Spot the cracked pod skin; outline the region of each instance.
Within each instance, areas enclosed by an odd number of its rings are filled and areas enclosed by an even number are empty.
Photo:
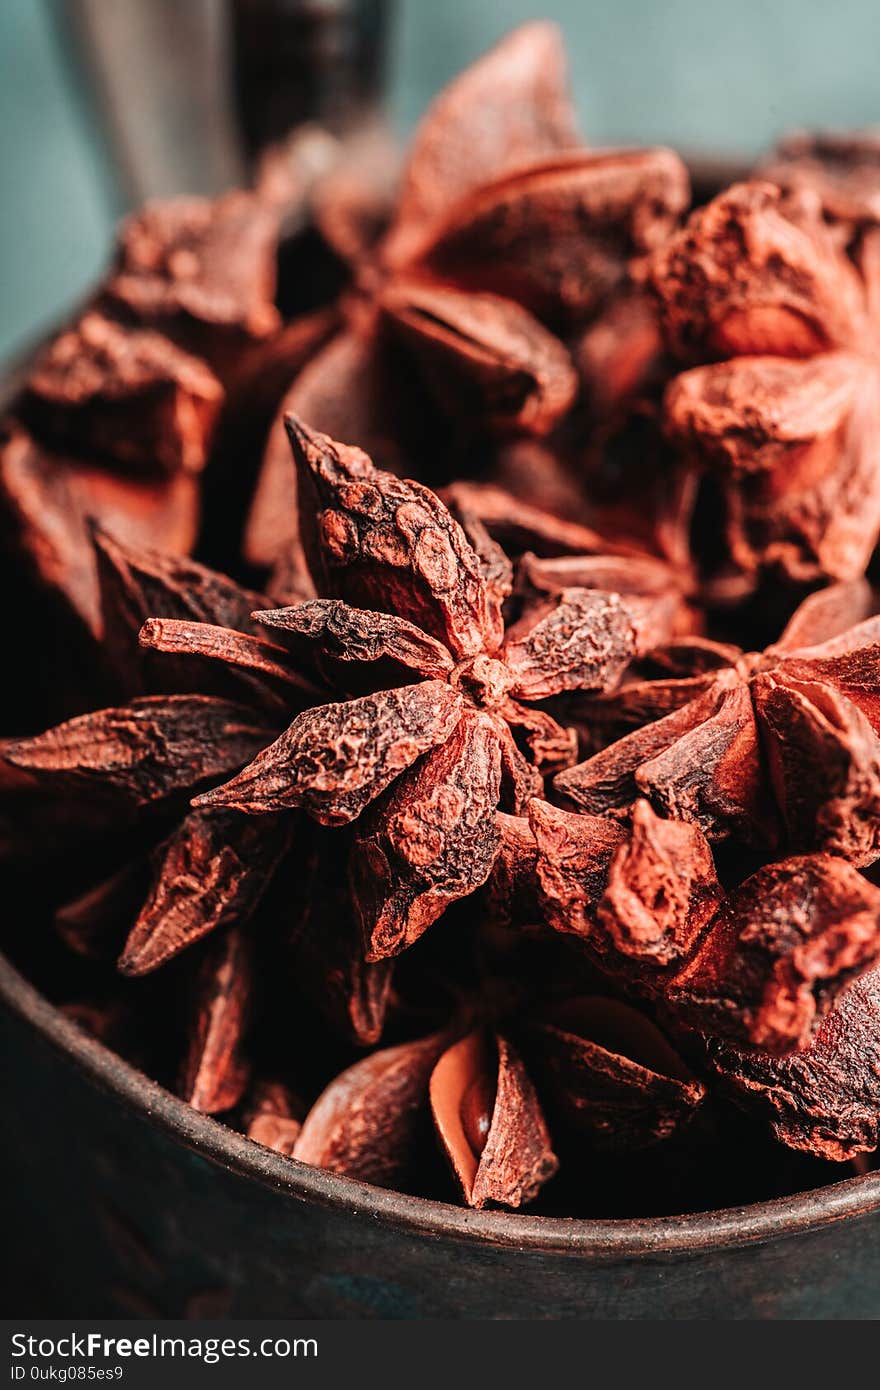
[[[875,1319],[880,1317],[880,1171],[784,1199],[692,1216],[630,1220],[576,1220],[477,1212],[382,1190],[293,1162],[196,1112],[84,1034],[41,996],[0,956],[0,1109],[5,1121],[0,1163],[7,1259],[0,1280],[7,1316],[123,1317],[524,1318],[635,1319]],[[701,201],[743,171],[714,164],[690,169]]]
[[[0,1148],[0,1181],[10,1209],[3,1217],[9,1251],[4,1306],[10,1316],[422,1318],[739,1319],[873,1319],[880,1316],[880,1171],[781,1200],[693,1216],[612,1221],[559,1219],[467,1210],[378,1189],[303,1165],[261,1147],[190,1108],[79,1031],[0,958],[0,1055],[16,1061],[1,1070],[5,1141]]]

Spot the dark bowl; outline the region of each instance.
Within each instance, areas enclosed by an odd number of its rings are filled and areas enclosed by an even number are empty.
[[[8,1257],[2,1262],[5,1316],[454,1318],[713,1319],[880,1318],[880,1171],[783,1199],[696,1215],[630,1220],[581,1220],[476,1212],[378,1189],[283,1158],[194,1110],[90,1038],[52,1006],[0,954],[0,1102],[4,1123],[0,1176]],[[741,164],[694,157],[688,161],[699,200],[744,171]],[[10,399],[18,373],[8,373],[0,397]]]
[[[0,957],[0,1042],[5,1140],[0,1149],[0,1182],[8,1204],[5,1315],[37,1316],[678,1319],[870,1319],[880,1316],[880,1171],[781,1200],[684,1217],[606,1221],[479,1213],[382,1190],[283,1158],[196,1112],[80,1031]]]

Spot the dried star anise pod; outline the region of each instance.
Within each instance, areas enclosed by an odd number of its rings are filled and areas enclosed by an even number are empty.
[[[738,1099],[766,1116],[776,1137],[789,1147],[838,1162],[876,1150],[880,1141],[880,969],[861,975],[841,994],[807,1046],[780,1058],[757,1048],[743,1048],[727,1042],[711,1042],[707,1055],[718,1076]]]
[[[880,1098],[880,618],[866,572],[880,529],[880,162],[876,135],[789,138],[754,178],[713,198],[676,231],[689,194],[682,162],[668,150],[588,151],[576,136],[556,29],[541,23],[518,30],[443,92],[421,125],[401,174],[378,129],[341,140],[302,130],[265,157],[254,192],[151,205],[125,223],[113,269],[87,309],[45,351],[14,398],[0,441],[0,521],[65,628],[19,603],[31,641],[65,700],[46,733],[0,740],[0,855],[13,866],[7,886],[55,931],[20,945],[71,1018],[209,1112],[285,1156],[379,1184],[484,1206],[566,1211],[609,1213],[648,1209],[672,1167],[683,1192],[698,1167],[761,1167],[736,1139],[771,1130],[806,1177],[877,1148]],[[239,553],[241,521],[263,458],[244,548],[266,591],[254,592],[187,557],[196,539],[214,563]],[[86,656],[82,699],[68,627]]]
[[[38,360],[26,383],[21,412],[46,442],[139,473],[199,472],[206,463],[212,433],[224,392],[206,363],[176,347],[164,337],[148,329],[129,330],[91,311],[72,329],[58,337]]]
[[[251,615],[266,599],[196,561],[127,545],[97,526],[92,535],[98,578],[103,636],[102,656],[115,699],[142,694],[196,692],[257,698],[260,703],[289,705],[291,685],[308,694],[313,687],[284,661],[285,653],[272,650]],[[202,644],[197,651],[180,651],[174,641],[175,623],[203,623]],[[154,622],[155,645],[164,649],[158,659],[151,647],[136,641],[143,625]],[[222,632],[229,664],[225,672],[212,659]]]
[[[489,889],[495,910],[505,922],[536,924],[578,939],[607,975],[634,985],[650,998],[664,988],[671,972],[690,957],[723,899],[710,847],[697,825],[658,817],[646,801],[637,802],[626,825],[609,818],[572,813],[535,798],[527,806],[527,817],[499,817],[503,848]]]
[[[806,1046],[851,980],[874,969],[880,954],[880,891],[844,860],[821,854],[793,857],[762,867],[725,895],[718,880],[709,844],[696,826],[656,817],[647,802],[637,802],[626,828],[599,818],[570,814],[537,800],[529,805],[529,839],[524,826],[504,826],[509,841],[506,893],[511,897],[527,875],[534,894],[528,906],[533,916],[555,930],[580,937],[606,973],[660,1006],[677,1027],[756,1046],[778,1055]]]
[[[603,819],[570,814],[537,800],[530,804],[528,820],[501,817],[504,847],[494,872],[493,905],[509,923],[529,923],[580,939],[605,976],[656,1010],[675,1038],[686,1041],[691,1054],[696,1037],[746,1110],[772,1114],[781,1141],[831,1159],[874,1148],[878,1136],[866,1121],[866,1108],[880,1099],[874,1042],[860,1055],[861,1037],[876,1028],[875,1010],[858,1022],[849,995],[870,999],[880,952],[880,891],[845,861],[825,855],[798,856],[762,867],[726,895],[717,879],[710,847],[696,826],[656,817],[646,802],[637,803],[628,828]]]
[[[479,1208],[491,1203],[515,1207],[532,1200],[558,1167],[534,1088],[515,1049],[500,1033],[491,1038],[476,1030],[455,1043],[441,1055],[431,1074],[428,1091],[437,1134],[467,1204]]]
[[[272,206],[250,192],[233,191],[217,199],[183,197],[148,204],[125,221],[119,233],[116,263],[103,290],[102,300],[113,312],[160,331],[207,361],[224,381],[239,368],[244,350],[275,333],[281,324],[275,303],[278,214]]]
[[[76,953],[104,960],[119,956],[118,967],[129,978],[147,975],[210,935],[212,939],[192,997],[192,1037],[179,1087],[200,1110],[226,1110],[238,1103],[249,1075],[242,1039],[248,1019],[251,976],[266,975],[268,944],[289,971],[292,989],[317,1001],[333,1032],[362,1046],[378,1041],[388,1001],[391,963],[364,963],[359,926],[345,894],[339,841],[310,869],[308,837],[298,834],[296,812],[249,817],[228,810],[190,809],[187,802],[219,771],[222,781],[275,738],[287,717],[316,693],[298,674],[287,651],[265,640],[249,615],[262,599],[196,563],[134,550],[99,532],[96,538],[110,674],[121,695],[136,694],[128,704],[82,716],[32,739],[5,740],[0,748],[3,855],[36,868],[35,841],[56,863],[51,894],[63,902],[55,917],[60,936]],[[137,662],[137,633],[143,624],[151,646]],[[269,918],[265,897],[277,885]],[[260,913],[250,939],[242,933]],[[179,693],[156,694],[170,686]]]
[[[541,768],[557,769],[573,757],[572,737],[541,708],[544,698],[567,688],[602,690],[616,678],[646,641],[646,614],[655,609],[661,634],[670,631],[671,611],[664,597],[571,586],[541,592],[537,585],[506,632],[501,610],[513,583],[505,556],[472,519],[467,522],[474,544],[434,494],[374,469],[365,456],[296,425],[291,432],[304,482],[315,493],[306,545],[319,589],[333,595],[284,610],[260,610],[260,599],[194,563],[133,551],[107,535],[96,534],[107,664],[120,695],[137,695],[130,704],[84,716],[37,738],[11,741],[3,749],[10,844],[67,827],[65,850],[113,831],[96,850],[96,886],[72,919],[81,940],[103,939],[104,906],[117,902],[118,835],[134,835],[153,848],[152,878],[120,959],[125,974],[152,971],[216,929],[248,921],[289,852],[299,806],[330,827],[357,819],[350,874],[369,951],[366,963],[350,908],[334,910],[336,929],[326,943],[307,912],[289,928],[299,967],[360,1042],[375,1042],[381,1030],[390,976],[385,960],[415,939],[448,906],[487,878],[498,846],[493,814],[500,801],[515,810],[542,785]],[[237,777],[185,806],[219,768],[221,781],[247,764]],[[132,661],[129,642],[140,627],[143,662]],[[319,704],[335,687],[342,703]],[[198,727],[204,727],[211,747],[198,746]],[[287,715],[303,710],[284,733]]]
[[[401,178],[397,203],[384,236],[356,259],[351,289],[340,302],[342,327],[293,383],[283,407],[336,438],[355,438],[387,467],[402,465],[401,444],[429,446],[440,427],[448,441],[452,416],[459,439],[482,432],[545,435],[567,413],[579,392],[578,374],[565,342],[576,326],[597,313],[626,280],[631,265],[663,241],[688,203],[688,176],[676,155],[664,149],[591,152],[579,146],[566,87],[564,56],[558,32],[551,24],[529,24],[516,31],[454,81],[435,101],[417,131]],[[255,563],[270,564],[288,536],[279,534],[277,515],[280,502],[293,529],[294,505],[280,430],[273,431],[245,542],[248,555]],[[413,363],[427,394],[442,412],[426,430],[427,405],[406,412],[415,390]]]
[[[115,267],[80,319],[60,333],[39,357],[10,406],[0,440],[0,516],[10,551],[54,600],[61,599],[93,637],[100,637],[100,608],[88,525],[95,520],[127,542],[186,555],[197,541],[201,512],[199,475],[212,452],[221,411],[227,406],[226,389],[265,340],[279,336],[280,320],[274,301],[279,214],[252,194],[232,193],[218,200],[184,199],[149,205],[121,228]],[[287,346],[286,380],[297,358],[295,343]]]
[[[871,969],[878,946],[877,889],[846,862],[823,854],[796,857],[763,867],[725,896],[707,839],[695,824],[658,817],[646,801],[636,802],[628,823],[565,811],[539,799],[529,802],[527,818],[498,817],[504,845],[493,878],[494,905],[502,920],[540,924],[581,941],[607,975],[635,988],[647,999],[667,1002],[678,1024],[754,1042],[779,1052],[806,1042],[821,1017],[853,975]]]
[[[868,972],[880,960],[880,890],[843,860],[819,854],[792,858],[761,868],[725,898],[688,962],[665,984],[665,999],[676,1021],[710,1035],[753,1044],[767,1052],[781,1054],[806,1047],[851,979]]]
[[[880,751],[877,692],[880,675],[880,638],[871,589],[860,581],[831,586],[808,597],[796,612],[780,639],[762,653],[742,654],[737,649],[687,637],[649,654],[654,679],[626,678],[597,708],[606,733],[622,735],[579,765],[559,773],[554,785],[563,795],[590,814],[625,814],[639,796],[646,797],[661,813],[697,823],[714,841],[731,835],[763,846],[781,842],[792,851],[825,850],[865,866],[880,854]]]
[[[276,1081],[262,1080],[255,1085],[250,1096],[245,1116],[248,1137],[268,1148],[292,1156],[302,1127],[301,1119],[297,1117],[301,1110],[301,1104],[283,1083]]]
[[[329,186],[339,172],[342,146],[316,129],[300,132],[300,178],[283,192],[262,187],[253,192],[234,191],[215,199],[184,197],[150,203],[123,222],[112,267],[81,318],[62,332],[42,355],[12,405],[0,450],[0,513],[12,543],[42,587],[63,598],[96,636],[100,614],[86,526],[95,519],[129,542],[188,554],[199,533],[201,488],[193,476],[211,459],[205,534],[212,557],[238,553],[240,518],[253,482],[252,471],[280,398],[293,377],[335,328],[335,312],[313,312],[334,300],[340,277],[320,288],[323,252],[307,228],[329,219],[313,216],[314,185]],[[343,220],[350,199],[334,188],[335,222]],[[289,294],[291,278],[312,285],[312,298]],[[306,315],[284,326],[278,305],[286,297],[288,314]],[[295,272],[278,279],[282,257],[295,259]],[[303,223],[303,237],[291,236],[291,222]],[[214,495],[221,490],[232,521]]]
[[[236,771],[277,732],[278,686],[288,691],[288,710],[297,679],[276,664],[268,672],[259,641],[247,632],[254,596],[191,562],[157,557],[102,538],[100,555],[106,617],[116,632],[128,616],[130,643],[134,646],[144,607],[182,622],[183,615],[214,619],[204,630],[228,634],[224,648],[241,680],[217,687],[212,661],[190,664],[189,694],[156,694],[143,668],[118,646],[117,680],[122,692],[139,694],[129,704],[81,716],[34,738],[2,742],[3,855],[32,859],[36,842],[56,860],[55,894],[76,896],[57,918],[64,939],[87,954],[118,954],[129,925],[124,970],[136,975],[151,970],[217,927],[244,922],[256,909],[293,833],[289,818],[267,817],[258,826],[226,813],[188,811],[187,800],[219,771],[221,777]],[[215,626],[235,622],[238,614],[245,632]],[[143,862],[143,851],[152,849],[152,865]]]
[[[663,607],[639,596],[573,586],[533,597],[513,624],[506,627],[502,608],[513,583],[506,558],[481,527],[473,543],[433,492],[376,469],[364,452],[341,445],[291,419],[288,426],[300,476],[305,549],[316,587],[326,597],[258,615],[265,628],[294,651],[311,650],[325,677],[350,695],[356,678],[367,681],[369,693],[308,710],[232,782],[202,796],[196,804],[258,815],[300,807],[328,826],[358,820],[351,871],[370,960],[394,955],[416,940],[449,904],[477,889],[488,877],[499,846],[493,815],[501,800],[514,811],[542,785],[542,769],[563,767],[573,756],[572,738],[541,706],[548,698],[567,690],[600,690],[610,688],[646,640],[645,609]],[[395,689],[374,688],[389,666],[403,672],[407,683]]]
[[[15,414],[4,423],[0,451],[0,509],[10,551],[16,551],[43,587],[62,595],[93,634],[100,634],[100,606],[89,529],[90,519],[99,521],[133,544],[158,545],[172,552],[187,553],[195,541],[200,509],[197,473],[205,465],[224,391],[206,365],[154,332],[123,328],[90,312],[75,327],[62,334],[37,362],[14,406]]]
[[[685,363],[699,363],[677,377],[665,392],[665,424],[671,440],[715,483],[724,512],[725,552],[721,566],[710,554],[710,593],[720,601],[736,600],[773,575],[798,583],[859,577],[864,570],[880,530],[880,378],[876,365],[880,326],[876,291],[877,257],[852,259],[823,217],[818,193],[803,188],[791,194],[762,181],[734,185],[695,213],[655,256],[652,271],[669,348]]]
[[[249,1076],[249,1066],[242,1052],[242,1041],[246,1028],[252,993],[252,944],[235,928],[214,939],[201,967],[198,988],[196,1019],[180,1085],[180,1093],[194,1109],[214,1113],[232,1109],[245,1092]]]
[[[577,997],[542,1013],[515,1013],[494,1023],[477,1016],[444,1032],[376,1052],[333,1080],[307,1114],[293,1155],[302,1161],[390,1187],[411,1184],[415,1161],[423,1151],[430,1123],[461,1198],[470,1206],[502,1205],[515,1208],[532,1201],[559,1168],[541,1099],[553,1114],[554,1128],[595,1150],[645,1147],[687,1126],[706,1097],[705,1088],[651,1021],[631,1007],[611,999]],[[523,1040],[515,1046],[510,1032]]]
[[[554,1121],[586,1139],[594,1150],[629,1153],[659,1143],[689,1126],[708,1096],[706,1087],[653,1021],[631,1006],[610,998],[580,997],[555,1005],[529,1026],[528,1057],[538,1079],[540,1092]]]

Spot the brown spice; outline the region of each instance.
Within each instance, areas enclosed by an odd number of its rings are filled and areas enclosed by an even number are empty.
[[[558,31],[550,24],[531,24],[518,30],[452,83],[428,111],[413,141],[387,232],[352,268],[353,288],[341,300],[342,329],[296,380],[284,407],[335,438],[355,438],[387,467],[403,466],[402,452],[415,436],[430,446],[431,436],[401,410],[401,401],[413,395],[412,363],[444,420],[454,417],[459,433],[548,433],[570,410],[579,392],[578,375],[564,339],[571,324],[597,311],[626,280],[630,265],[666,237],[688,201],[687,175],[681,162],[667,149],[598,154],[579,148],[566,87],[564,57]],[[280,539],[265,499],[283,497],[291,522],[296,510],[292,484],[284,481],[286,460],[275,444],[267,453],[246,543],[249,557],[271,563]]]
[[[846,628],[874,602],[859,581],[853,586],[832,586],[805,600],[783,636],[763,654],[739,655],[734,650],[686,641],[665,651],[682,658],[684,675],[626,684],[607,701],[604,718],[635,726],[619,740],[554,779],[557,789],[589,813],[625,814],[638,795],[646,796],[660,812],[697,823],[714,841],[735,834],[762,845],[776,842],[775,819],[778,815],[785,842],[793,851],[828,850],[860,864],[870,864],[878,854],[880,787],[876,684],[878,672],[877,620],[869,617]]]
[[[140,472],[199,472],[206,463],[212,434],[224,395],[220,383],[204,363],[177,348],[159,334],[149,331],[128,331],[93,312],[53,342],[27,380],[24,414],[33,418],[43,437],[64,447]]]
[[[252,194],[233,191],[216,200],[186,197],[150,204],[127,219],[120,232],[116,268],[104,291],[109,304],[131,314],[137,321],[162,330],[186,348],[204,357],[223,379],[245,343],[269,336],[280,324],[274,301],[278,213]]]
[[[601,690],[613,685],[641,644],[636,613],[619,594],[573,588],[535,601],[506,633],[501,608],[511,583],[502,555],[481,530],[477,550],[434,493],[376,469],[363,451],[339,445],[291,419],[290,434],[302,481],[305,550],[318,588],[345,602],[321,600],[282,611],[266,619],[274,633],[316,638],[334,660],[392,655],[396,664],[435,678],[307,711],[230,784],[207,794],[197,804],[229,807],[252,814],[302,805],[326,824],[349,822],[364,813],[352,869],[369,959],[380,959],[409,946],[446,907],[485,882],[499,848],[491,821],[504,784],[518,797],[535,794],[543,755],[555,766],[571,742],[545,711],[529,717],[530,704],[566,690]],[[515,737],[524,725],[532,735],[524,755]],[[377,608],[388,614],[376,628],[371,611]]]
[[[665,997],[677,1020],[712,1036],[752,1043],[773,1055],[805,1048],[851,979],[876,965],[880,956],[880,891],[842,860],[823,854],[790,859],[760,869],[724,899],[693,956],[666,986]]]
[[[232,930],[215,939],[202,964],[197,985],[196,1018],[180,1088],[182,1095],[195,1109],[209,1113],[226,1111],[236,1105],[244,1093],[250,1070],[242,1051],[242,1038],[247,1025],[251,996],[251,945],[239,932]]]
[[[287,1087],[276,1081],[261,1081],[253,1087],[246,1113],[248,1137],[264,1146],[291,1157],[302,1128],[301,1121],[295,1116],[299,1106]]]
[[[880,381],[876,368],[877,323],[870,285],[825,224],[816,195],[785,192],[758,181],[736,185],[693,214],[685,228],[657,253],[652,271],[663,323],[672,350],[686,362],[707,362],[680,375],[666,391],[666,429],[697,466],[718,479],[726,513],[727,565],[718,575],[717,596],[740,596],[774,573],[795,581],[856,578],[862,574],[880,530]]]
[[[877,1147],[880,924],[880,628],[865,571],[880,527],[877,337],[880,292],[876,141],[869,137],[790,140],[756,179],[722,192],[675,231],[688,194],[682,163],[668,151],[586,151],[574,131],[557,32],[540,23],[518,31],[443,93],[418,132],[394,200],[384,141],[300,135],[266,161],[256,193],[151,206],[127,222],[112,276],[90,309],[47,350],[15,404],[1,447],[3,520],[27,565],[87,624],[107,707],[0,746],[1,849],[34,903],[44,902],[73,964],[65,1006],[70,1018],[178,1085],[193,1106],[225,1117],[277,1152],[359,1178],[484,1205],[580,1208],[615,1166],[647,1205],[654,1177],[679,1157],[713,1168],[740,1131],[730,1099],[792,1149],[839,1162]],[[260,595],[186,558],[199,519],[196,475],[209,461],[208,544],[223,501],[228,544],[266,434],[270,439],[248,533],[247,556],[268,569]],[[178,999],[190,1007],[184,1058],[173,1025]],[[310,239],[321,266],[314,286],[299,259]],[[35,644],[46,644],[43,620],[27,613]],[[105,971],[115,957],[123,980],[110,991]],[[284,394],[294,417],[269,425]],[[462,472],[440,495],[426,484]]]

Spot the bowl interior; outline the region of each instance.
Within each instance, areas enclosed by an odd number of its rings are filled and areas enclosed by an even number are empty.
[[[587,1219],[472,1211],[449,1204],[394,1192],[311,1167],[263,1147],[191,1107],[86,1034],[43,996],[0,954],[0,1000],[34,1028],[52,1046],[120,1104],[140,1112],[184,1146],[248,1180],[308,1200],[381,1220],[398,1228],[502,1246],[527,1246],[532,1249],[587,1254],[631,1255],[737,1246],[816,1228],[836,1220],[880,1210],[880,1170],[787,1197],[733,1208],[680,1216],[627,1219]]]

